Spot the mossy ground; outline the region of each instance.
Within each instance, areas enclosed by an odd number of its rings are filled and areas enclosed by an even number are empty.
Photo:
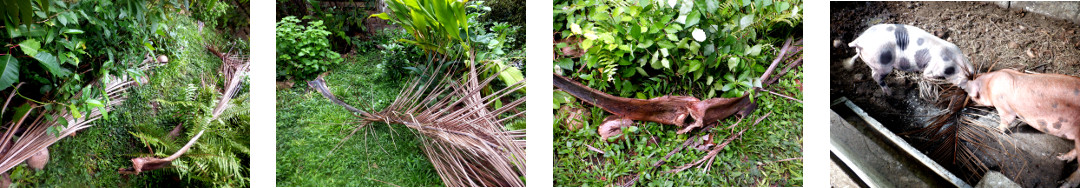
[[[700,186],[715,187],[738,186],[802,186],[803,125],[802,118],[803,107],[800,103],[760,91],[755,99],[759,106],[754,113],[741,121],[732,129],[727,129],[728,125],[736,124],[737,118],[727,118],[710,131],[694,131],[688,134],[676,134],[678,127],[650,122],[636,122],[637,132],[624,131],[628,139],[616,142],[601,141],[596,128],[608,114],[601,109],[590,105],[585,106],[592,114],[585,127],[572,132],[559,124],[567,115],[557,111],[554,126],[555,139],[553,145],[555,154],[553,171],[555,186],[613,186],[626,181],[636,175],[640,177],[634,186]],[[676,173],[665,173],[682,165],[694,162],[706,156],[708,152],[687,148],[675,154],[662,165],[654,169],[653,164],[681,145],[692,135],[703,135],[707,132],[719,143],[743,129],[748,129],[740,138],[733,141],[719,153],[709,170],[704,172],[702,168],[692,168]],[[802,100],[801,88],[802,72],[800,67],[787,72],[778,82],[765,88]],[[757,125],[752,122],[769,112],[773,113]],[[588,149],[589,146],[602,150],[604,154]],[[584,104],[579,101],[572,105],[580,107]]]
[[[357,126],[357,118],[344,108],[332,103],[317,92],[311,90],[302,82],[298,82],[293,88],[277,90],[277,186],[442,186],[441,180],[423,152],[420,140],[412,130],[400,125],[389,125],[381,123],[369,124],[343,143],[341,141]],[[348,59],[342,64],[331,70],[325,77],[328,87],[338,98],[361,109],[375,111],[383,109],[393,101],[408,78],[387,76],[387,66],[382,65],[382,56],[377,52],[371,52]],[[329,153],[340,143],[341,147]]]
[[[149,83],[130,88],[126,94],[128,98],[124,103],[110,112],[110,117],[93,122],[94,126],[83,130],[71,137],[63,139],[50,147],[50,160],[44,170],[35,172],[22,165],[12,170],[14,181],[22,186],[69,187],[156,187],[164,185],[181,187],[205,185],[179,174],[174,170],[165,169],[146,172],[136,175],[123,175],[116,173],[118,169],[132,166],[130,159],[147,155],[151,150],[131,133],[149,129],[171,130],[183,117],[172,114],[157,113],[154,100],[183,101],[187,96],[186,90],[190,83],[203,89],[221,88],[223,79],[218,72],[221,60],[206,50],[204,44],[213,44],[217,46],[226,46],[227,41],[238,41],[209,28],[199,32],[195,21],[185,16],[174,16],[172,20],[163,21],[174,34],[175,43],[169,44],[174,51],[161,53],[169,56],[170,62],[166,65],[145,72],[149,79]],[[177,139],[177,142],[186,142],[186,139]],[[190,138],[189,134],[180,137]]]

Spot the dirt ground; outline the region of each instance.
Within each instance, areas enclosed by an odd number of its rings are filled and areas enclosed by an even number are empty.
[[[895,71],[885,79],[893,93],[885,94],[870,77],[870,69],[860,60],[850,69],[844,69],[841,60],[854,56],[854,50],[846,46],[860,33],[870,26],[883,23],[896,23],[912,25],[923,29],[960,47],[979,73],[1008,68],[1043,73],[1053,73],[1080,76],[1080,26],[1067,21],[1050,18],[1037,14],[1005,9],[989,2],[831,2],[830,39],[834,44],[831,48],[831,99],[847,97],[895,132],[900,133],[924,127],[935,116],[945,111],[934,105],[935,101],[920,98],[916,75],[902,76]],[[993,139],[1002,140],[1016,145],[997,151],[1017,152],[1019,156],[1005,157],[992,151],[978,150],[976,155],[985,162],[994,160],[998,164],[986,164],[988,170],[1000,171],[1025,187],[1057,187],[1058,182],[1076,170],[1076,162],[1067,163],[1051,160],[1055,153],[1068,151],[1072,144],[1062,139],[1050,138],[1024,125],[1010,130],[1010,136],[992,135]],[[938,161],[974,186],[984,172],[967,170],[951,162]],[[986,108],[969,108],[963,111],[979,117],[975,124],[997,126],[997,116]],[[915,146],[926,145],[936,139],[909,135],[904,137]]]

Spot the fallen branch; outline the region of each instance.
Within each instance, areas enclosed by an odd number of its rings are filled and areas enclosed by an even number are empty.
[[[723,149],[734,140],[740,137],[748,128],[747,129],[743,129],[734,135],[728,138],[722,143],[718,145],[713,149],[703,158],[695,162],[683,165],[675,169],[664,172],[665,173],[676,173],[700,164],[704,162],[712,159]],[[756,126],[764,119],[771,115],[771,112],[770,112],[756,120],[752,126]]]
[[[123,168],[118,170],[119,173],[124,174],[139,174],[140,172],[153,170],[160,169],[166,167],[171,164],[172,161],[178,158],[189,150],[191,146],[195,143],[205,130],[203,130],[197,134],[184,146],[172,155],[168,157],[164,158],[147,157],[143,157],[131,159],[133,163],[134,168]]]
[[[788,99],[792,100],[799,103],[803,103],[802,101],[789,96],[774,92],[773,91],[762,88],[757,88],[758,91],[764,91],[769,93],[775,95]]]
[[[581,100],[603,109],[619,118],[607,118],[614,120],[625,119],[655,122],[668,125],[675,125],[683,128],[676,133],[683,134],[695,128],[701,127],[707,123],[715,122],[735,114],[742,116],[750,115],[757,105],[751,101],[748,95],[737,98],[714,98],[703,100],[687,96],[663,96],[645,100],[641,99],[617,97],[588,87],[553,73],[554,85]]]

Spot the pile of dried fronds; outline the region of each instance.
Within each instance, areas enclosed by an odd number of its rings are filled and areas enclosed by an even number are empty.
[[[61,139],[71,135],[78,131],[92,126],[91,122],[101,118],[104,112],[100,112],[100,108],[93,108],[87,113],[83,113],[78,118],[62,108],[53,108],[53,110],[40,110],[35,117],[32,113],[41,106],[31,102],[29,108],[24,112],[17,110],[16,118],[12,122],[4,124],[7,128],[0,139],[0,172],[6,172],[40,151],[55,143]],[[110,75],[95,83],[104,89],[105,96],[98,101],[104,101],[105,110],[109,110],[123,102],[126,97],[121,94],[135,83],[132,78],[125,76],[119,77]],[[5,113],[11,106],[12,98],[18,93],[14,92],[8,98],[0,110],[0,114]],[[59,132],[50,131],[54,126],[58,126]],[[22,84],[18,84],[13,91],[17,91]],[[20,130],[24,130],[21,135],[16,135]],[[86,93],[79,92],[76,97]],[[16,136],[18,139],[13,140]]]
[[[500,107],[493,107],[500,99],[526,86],[524,80],[498,90],[490,86],[498,73],[486,76],[480,74],[496,67],[492,64],[475,64],[462,71],[455,66],[445,68],[440,65],[461,63],[440,63],[433,63],[427,74],[411,81],[390,106],[378,112],[367,112],[351,106],[338,99],[330,92],[322,77],[308,83],[311,86],[335,103],[345,107],[354,113],[361,121],[359,128],[373,122],[379,121],[391,124],[401,124],[420,133],[425,153],[435,167],[446,186],[497,186],[501,187],[524,186],[525,169],[525,130],[509,131],[504,128],[504,123],[519,117],[524,117],[524,111],[514,113],[513,109],[525,103],[525,97],[504,104]]]

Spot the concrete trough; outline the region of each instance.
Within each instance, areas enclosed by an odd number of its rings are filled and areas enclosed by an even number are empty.
[[[846,175],[853,182],[861,187],[972,187],[936,162],[890,131],[860,108],[846,98],[842,97],[834,101],[831,106],[832,112],[830,132],[831,136],[830,140],[831,144],[830,151],[832,160]]]

